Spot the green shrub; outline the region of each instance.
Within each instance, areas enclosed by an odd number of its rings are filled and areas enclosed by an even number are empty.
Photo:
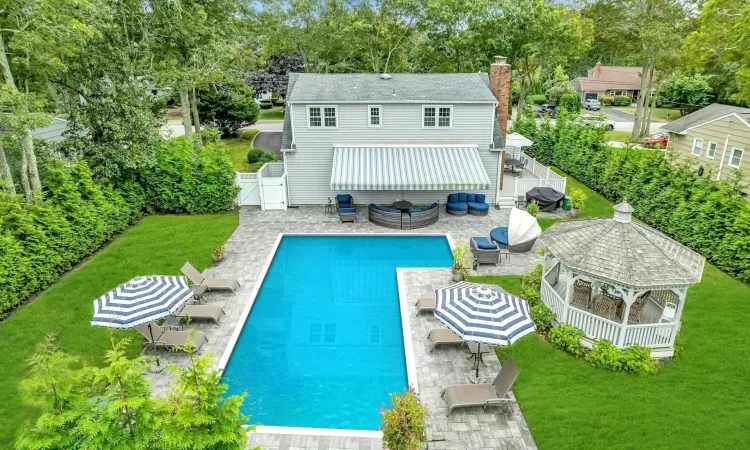
[[[539,105],[547,103],[546,96],[543,94],[533,94],[528,96],[527,95],[526,102],[528,104],[535,104]]]
[[[541,302],[531,307],[530,312],[531,319],[539,330],[545,331],[553,327],[557,319],[556,314],[548,307]]]
[[[262,100],[259,102],[261,110],[262,109],[270,109],[273,107],[273,103],[272,100],[268,99],[269,100]]]
[[[259,160],[259,162],[275,162],[278,160],[276,155],[273,153],[268,152],[264,152],[261,156]]]
[[[568,324],[561,323],[551,329],[549,334],[550,342],[554,345],[576,357],[582,356],[584,352],[583,347],[581,343],[581,339],[584,335],[583,330]]]
[[[227,84],[229,85],[207,87],[198,91],[198,109],[202,120],[207,124],[221,130],[223,137],[238,136],[241,128],[255,123],[259,114],[259,108],[254,98],[254,92],[251,87],[243,84]]]
[[[265,152],[263,149],[257,148],[251,148],[248,152],[247,156],[248,162],[248,163],[252,164],[258,162]]]
[[[533,289],[540,290],[543,270],[542,264],[537,264],[533,270],[521,276],[520,282],[522,291],[524,291],[530,288]]]
[[[632,99],[630,96],[624,95],[616,95],[618,96],[614,96],[613,103],[614,106],[628,106],[632,103]]]
[[[521,291],[521,297],[528,302],[529,306],[533,307],[541,303],[541,294],[539,288],[527,288]]]
[[[650,349],[639,345],[634,345],[621,350],[621,366],[623,371],[641,375],[654,374],[658,372],[659,368],[659,363],[656,359],[652,358]]]
[[[383,434],[383,447],[392,450],[419,450],[427,438],[425,428],[426,428],[427,410],[412,387],[410,387],[401,395],[391,393],[391,409],[381,408],[382,424],[380,428]]]
[[[620,349],[618,348],[608,340],[604,339],[596,339],[591,350],[586,356],[586,361],[596,367],[602,368],[614,371],[618,371],[622,370],[622,360],[621,362],[622,353]]]
[[[279,98],[274,98],[272,102],[274,106],[284,106],[286,102],[285,99]]]
[[[600,95],[599,98],[600,103],[603,105],[611,106],[614,102],[614,96]]]
[[[558,105],[561,109],[570,113],[578,114],[580,111],[582,103],[580,95],[574,91],[562,95],[558,103]]]

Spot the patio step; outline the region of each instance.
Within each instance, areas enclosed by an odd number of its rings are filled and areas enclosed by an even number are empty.
[[[514,207],[515,205],[515,201],[514,197],[500,196],[502,197],[498,197],[496,204],[499,208],[504,209],[510,209]]]

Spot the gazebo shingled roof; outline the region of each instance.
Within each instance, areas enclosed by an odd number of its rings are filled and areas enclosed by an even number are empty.
[[[542,234],[541,239],[545,247],[564,265],[574,270],[580,271],[611,282],[637,288],[661,287],[692,284],[700,282],[705,261],[704,257],[672,239],[645,225],[631,221],[633,209],[628,203],[620,203],[614,207],[616,217],[603,219],[589,219],[558,222]]]

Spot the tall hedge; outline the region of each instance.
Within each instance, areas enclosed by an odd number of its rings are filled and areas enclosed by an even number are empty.
[[[682,163],[669,153],[666,158],[663,152],[607,147],[604,130],[583,126],[561,117],[554,126],[523,118],[516,123],[515,129],[536,142],[529,150],[530,154],[546,164],[554,165],[614,202],[626,199],[635,209],[635,217],[704,255],[712,263],[722,270],[745,282],[750,282],[750,206],[741,195],[739,181],[716,181],[700,175],[686,163]]]

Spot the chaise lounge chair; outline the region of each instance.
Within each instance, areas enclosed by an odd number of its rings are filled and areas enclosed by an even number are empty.
[[[174,316],[200,320],[212,320],[218,324],[218,320],[225,314],[224,310],[220,307],[215,305],[183,305],[181,309],[176,312]]]
[[[415,305],[418,308],[417,315],[418,316],[423,312],[434,312],[436,305],[436,299],[433,297],[428,297],[424,298],[420,298]]]
[[[518,372],[511,358],[508,358],[503,364],[501,369],[492,384],[479,384],[455,385],[446,387],[443,392],[448,408],[447,414],[449,415],[454,408],[482,406],[485,411],[487,406],[502,405],[515,401],[509,397],[508,393],[518,376]]]
[[[437,328],[430,331],[428,335],[428,340],[432,345],[430,351],[431,353],[437,345],[448,345],[457,344],[461,345],[464,344],[464,340],[461,337],[451,330],[446,328]]]
[[[154,348],[159,347],[170,349],[177,346],[185,346],[190,340],[197,350],[208,340],[203,332],[197,331],[167,331],[154,322],[150,322],[135,327],[143,336],[146,340],[144,344],[153,346]]]
[[[235,279],[207,278],[204,276],[187,261],[181,269],[182,272],[193,284],[206,287],[209,291],[214,290],[230,290],[234,293],[235,291],[240,285],[239,281]]]

